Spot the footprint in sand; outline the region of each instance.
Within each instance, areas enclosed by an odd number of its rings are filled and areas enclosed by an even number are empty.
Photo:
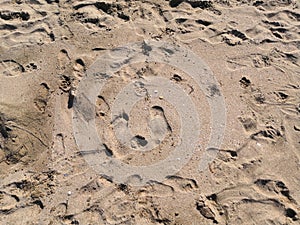
[[[70,58],[68,52],[64,49],[62,49],[59,53],[57,58],[58,60],[58,65],[60,70],[65,70],[67,66],[68,66],[70,62]]]
[[[10,77],[22,75],[21,74],[26,71],[25,70],[23,66],[17,62],[13,60],[3,60],[1,61],[0,62],[0,74],[6,76]]]
[[[159,106],[153,106],[150,110],[148,125],[150,136],[149,140],[148,140],[144,137],[140,135],[138,135],[134,136],[131,140],[131,147],[141,149],[139,148],[150,150],[154,148],[158,145],[165,139],[167,135],[171,130],[170,125],[169,125],[165,116],[163,108]]]
[[[155,144],[159,144],[160,142],[164,140],[168,133],[171,129],[170,125],[169,125],[165,115],[164,112],[163,108],[162,108],[158,106],[153,106],[150,111],[150,119],[149,124],[152,140]]]

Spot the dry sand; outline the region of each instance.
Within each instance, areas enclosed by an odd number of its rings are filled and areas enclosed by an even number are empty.
[[[142,224],[226,224],[230,225],[247,224],[299,224],[300,194],[300,34],[300,2],[295,0],[219,0],[211,1],[189,0],[143,0],[139,1],[123,0],[1,0],[0,9],[0,225],[33,224]],[[80,84],[86,76],[86,72],[97,59],[116,47],[144,40],[152,40],[180,45],[194,52],[211,70],[219,88],[215,88],[212,97],[216,93],[224,97],[226,108],[226,124],[224,138],[215,157],[203,171],[199,171],[199,163],[206,149],[211,130],[211,112],[207,97],[195,84],[185,72],[167,65],[146,62],[123,67],[105,86],[97,98],[95,115],[98,133],[105,144],[105,154],[132,165],[148,165],[166,158],[180,142],[180,122],[177,110],[162,97],[149,96],[135,105],[129,115],[122,116],[126,120],[130,115],[130,130],[136,134],[132,148],[146,145],[145,140],[151,138],[161,145],[148,152],[131,151],[120,144],[114,133],[114,124],[110,117],[114,101],[121,90],[133,80],[146,80],[150,76],[160,76],[181,87],[193,101],[201,119],[199,145],[189,161],[178,173],[172,174],[162,181],[154,180],[143,186],[119,183],[111,177],[102,175],[85,161],[84,153],[76,144],[72,117]]]

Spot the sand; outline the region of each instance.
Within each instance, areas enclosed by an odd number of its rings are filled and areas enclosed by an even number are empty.
[[[295,0],[219,0],[211,1],[189,0],[153,1],[94,0],[1,0],[0,7],[0,224],[54,224],[139,224],[143,225],[152,224],[227,224],[299,224],[300,202],[300,34],[300,2]]]

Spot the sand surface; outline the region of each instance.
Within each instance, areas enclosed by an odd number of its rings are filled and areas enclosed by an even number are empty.
[[[299,224],[300,217],[300,2],[296,0],[217,0],[213,1],[189,0],[116,0],[1,0],[0,5],[0,225],[110,224],[153,224],[182,225],[219,224],[223,225],[256,224]]]

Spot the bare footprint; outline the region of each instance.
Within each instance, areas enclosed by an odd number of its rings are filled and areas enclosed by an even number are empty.
[[[39,88],[37,97],[35,98],[34,103],[36,107],[40,112],[44,113],[48,104],[48,103],[50,96],[50,89],[47,83],[41,83]]]
[[[148,121],[148,127],[150,136],[145,137],[141,135],[136,135],[132,138],[131,139],[131,147],[137,149],[151,149],[160,144],[167,136],[171,131],[171,128],[167,120],[162,107],[158,106],[152,106],[154,107],[150,108],[150,113]]]
[[[79,58],[79,59],[76,60],[73,67],[73,75],[79,79],[81,79],[84,75],[84,71],[86,70],[86,66],[83,60]]]
[[[153,106],[150,111],[150,119],[149,124],[152,140],[157,144],[161,143],[166,137],[169,132],[171,132],[171,128],[168,122],[164,113],[164,109],[159,106]]]
[[[169,185],[164,184],[159,182],[153,181],[139,191],[140,196],[148,196],[163,197],[172,196],[174,193],[174,188]]]
[[[0,74],[4,75],[5,76],[18,76],[22,74],[25,70],[23,66],[19,63],[11,59],[9,60],[4,60],[0,61]]]
[[[70,62],[70,58],[68,53],[67,50],[63,49],[59,52],[58,57],[58,63],[59,69],[63,70],[66,69],[67,66]]]
[[[168,178],[167,176],[166,184],[172,187],[175,191],[184,192],[190,192],[198,188],[198,184],[197,184],[196,180],[188,178],[186,178],[178,176],[169,176]]]
[[[0,191],[0,211],[3,212],[7,212],[11,211],[17,207],[17,203],[21,200],[15,195],[6,193],[2,191]]]

